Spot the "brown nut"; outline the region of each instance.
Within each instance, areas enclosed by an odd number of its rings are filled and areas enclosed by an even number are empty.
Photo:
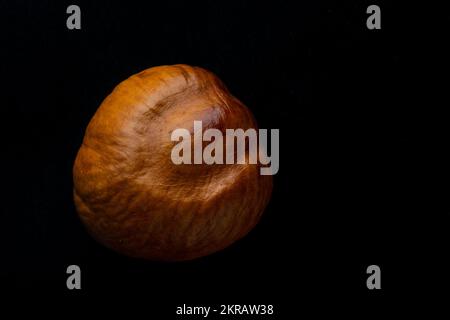
[[[216,128],[224,132],[227,128],[257,129],[257,125],[249,110],[237,99],[231,95],[221,81],[212,73],[200,68],[183,65],[175,65],[150,68],[132,76],[118,85],[103,102],[88,125],[83,141],[76,158],[73,170],[75,204],[80,217],[93,237],[106,246],[126,255],[154,260],[171,261],[187,260],[211,254],[228,246],[245,235],[255,226],[270,198],[273,178],[269,175],[260,175],[260,164],[174,164],[171,160],[171,151],[176,142],[171,140],[171,132],[179,127],[192,131],[194,121],[201,120],[204,128]]]

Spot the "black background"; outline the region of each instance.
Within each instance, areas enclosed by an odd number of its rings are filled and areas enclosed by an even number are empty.
[[[382,30],[366,29],[368,1],[273,1],[147,2],[77,1],[82,13],[82,30],[67,30],[66,25],[68,1],[2,1],[0,9],[2,44],[1,54],[2,98],[1,108],[2,138],[1,287],[4,291],[37,296],[56,296],[70,302],[112,297],[117,301],[131,301],[131,309],[144,307],[148,317],[159,313],[158,319],[175,318],[175,306],[185,303],[198,305],[241,304],[274,304],[278,319],[312,308],[317,314],[362,308],[372,312],[445,289],[448,248],[448,199],[446,100],[441,98],[448,88],[445,44],[447,19],[438,17],[443,8],[376,2],[382,9]],[[123,79],[148,67],[180,63],[195,65],[214,71],[235,95],[252,110],[261,128],[280,128],[280,171],[275,177],[274,194],[261,222],[247,237],[222,252],[195,261],[171,264],[142,261],[124,257],[105,249],[88,236],[77,217],[72,198],[72,166],[88,122],[103,99]],[[82,291],[69,291],[66,287],[66,267],[72,263],[82,267]],[[375,263],[382,269],[382,291],[369,291],[366,287],[366,268]],[[109,304],[109,311],[121,304]]]

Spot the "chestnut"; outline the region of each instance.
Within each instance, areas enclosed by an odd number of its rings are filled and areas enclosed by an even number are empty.
[[[194,259],[210,254],[225,248],[244,236],[257,224],[270,198],[272,189],[272,175],[260,175],[261,164],[244,163],[224,164],[176,164],[171,159],[171,153],[175,143],[171,138],[172,132],[179,128],[188,128],[193,135],[193,123],[200,120],[204,128],[214,128],[224,132],[228,128],[257,129],[257,123],[248,108],[230,93],[221,81],[212,73],[202,68],[185,65],[151,67],[134,75],[119,84],[102,103],[89,123],[81,146],[76,157],[73,170],[75,205],[80,217],[90,234],[103,245],[128,256],[161,261],[178,261]]]

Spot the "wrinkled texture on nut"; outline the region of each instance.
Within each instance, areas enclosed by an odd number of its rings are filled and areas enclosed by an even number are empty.
[[[187,128],[193,134],[193,120],[203,120],[203,129],[216,128],[225,133],[225,129],[257,128],[257,124],[248,109],[230,93],[216,76],[201,68],[184,65],[153,67],[132,76],[118,85],[103,102],[88,125],[82,145],[76,158],[73,171],[75,204],[80,216],[90,233],[104,245],[126,255],[155,260],[173,261],[194,259],[223,249],[249,232],[258,221],[270,197],[272,186],[272,177],[259,175],[259,165],[251,164],[220,165],[216,164],[176,165],[171,162],[171,149],[177,142],[171,141],[171,132],[177,128]]]

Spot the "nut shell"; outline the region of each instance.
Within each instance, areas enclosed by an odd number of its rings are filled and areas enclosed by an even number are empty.
[[[176,165],[171,161],[171,150],[177,142],[171,141],[171,132],[178,128],[187,128],[193,134],[193,120],[202,120],[204,129],[215,128],[225,133],[225,129],[257,128],[256,122],[248,109],[237,99],[231,95],[221,81],[210,72],[200,68],[183,65],[175,65],[150,68],[132,76],[118,85],[103,102],[88,125],[83,141],[76,158],[73,170],[75,204],[79,215],[89,231],[99,242],[112,249],[130,256],[154,260],[171,261],[189,260],[210,254],[228,246],[245,235],[255,226],[270,198],[273,177],[260,175],[260,164],[208,164]]]

